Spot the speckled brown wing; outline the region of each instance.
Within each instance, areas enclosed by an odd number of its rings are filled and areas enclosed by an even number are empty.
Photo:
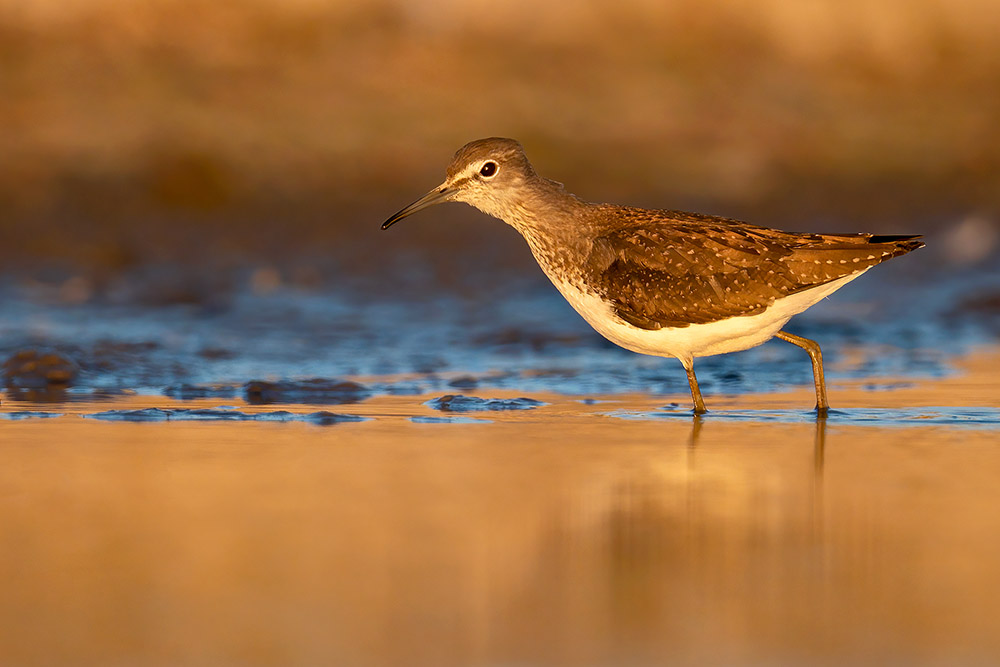
[[[722,218],[677,212],[608,207],[602,212],[606,218],[613,214],[617,228],[595,238],[586,264],[589,284],[596,287],[623,320],[639,328],[650,330],[712,322],[734,317],[761,313],[780,298],[841,278],[923,245],[912,237],[880,237],[866,234],[840,235],[786,233]]]

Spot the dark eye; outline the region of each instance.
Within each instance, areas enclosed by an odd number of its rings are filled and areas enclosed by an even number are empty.
[[[497,163],[492,161],[487,161],[482,166],[479,173],[484,177],[488,178],[493,176],[496,172],[498,167]]]

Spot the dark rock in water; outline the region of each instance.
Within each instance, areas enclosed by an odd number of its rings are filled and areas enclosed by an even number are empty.
[[[449,412],[494,411],[519,410],[532,409],[544,405],[541,401],[524,397],[509,399],[485,399],[477,397],[460,395],[453,395],[449,394],[426,402],[425,405],[440,411]]]
[[[79,367],[74,361],[58,352],[32,348],[17,351],[3,363],[4,382],[7,387],[27,389],[45,389],[49,387],[65,387],[71,385],[79,373]]]
[[[471,376],[463,376],[453,380],[448,383],[448,386],[458,389],[476,389],[479,385],[479,381],[475,378]]]
[[[359,422],[368,421],[368,418],[356,415],[333,413],[325,411],[321,411],[302,416],[302,420],[311,423],[325,426],[348,422]]]
[[[123,341],[108,339],[101,339],[91,342],[82,341],[77,343],[60,342],[57,347],[60,353],[73,359],[80,369],[79,377],[73,382],[74,386],[108,387],[142,389],[153,386],[162,386],[179,381],[188,375],[187,363],[182,361],[169,349],[165,349],[157,341]]]
[[[372,391],[367,387],[355,382],[316,378],[311,380],[270,382],[264,381],[252,381],[243,386],[247,402],[254,404],[287,403],[338,404],[356,403],[371,397]]]
[[[179,384],[166,387],[163,391],[163,395],[180,400],[189,400],[203,398],[231,398],[236,396],[239,389],[239,385],[203,385]]]

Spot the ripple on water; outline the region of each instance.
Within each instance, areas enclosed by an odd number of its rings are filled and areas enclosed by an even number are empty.
[[[0,413],[0,419],[15,420],[34,419],[38,418],[42,419],[49,418],[62,417],[63,413],[48,412],[40,411],[17,411],[13,412]]]
[[[127,422],[199,421],[208,422],[255,421],[266,422],[304,422],[319,425],[331,425],[341,423],[367,421],[371,418],[356,415],[335,413],[324,411],[305,414],[282,411],[263,413],[248,413],[237,410],[212,408],[200,409],[163,409],[154,407],[134,410],[113,410],[83,415],[86,418],[108,421]]]
[[[490,420],[478,418],[455,416],[414,416],[409,418],[409,421],[419,424],[487,424],[494,423]]]
[[[504,411],[533,409],[546,404],[534,399],[523,397],[506,399],[502,398],[487,399],[471,396],[449,394],[428,401],[423,405],[445,412]]]
[[[1000,429],[1000,408],[984,407],[921,407],[917,408],[848,408],[831,410],[826,418],[827,423],[842,425],[861,425],[885,427],[937,426]],[[713,410],[700,417],[707,421],[804,423],[818,420],[814,411],[781,410]],[[692,419],[692,411],[674,405],[651,411],[617,410],[603,414],[611,417],[630,420],[682,419]]]

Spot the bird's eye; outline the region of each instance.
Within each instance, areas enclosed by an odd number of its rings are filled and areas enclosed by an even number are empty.
[[[489,178],[495,175],[497,171],[498,167],[497,163],[492,161],[487,161],[482,166],[479,173],[485,178]]]

